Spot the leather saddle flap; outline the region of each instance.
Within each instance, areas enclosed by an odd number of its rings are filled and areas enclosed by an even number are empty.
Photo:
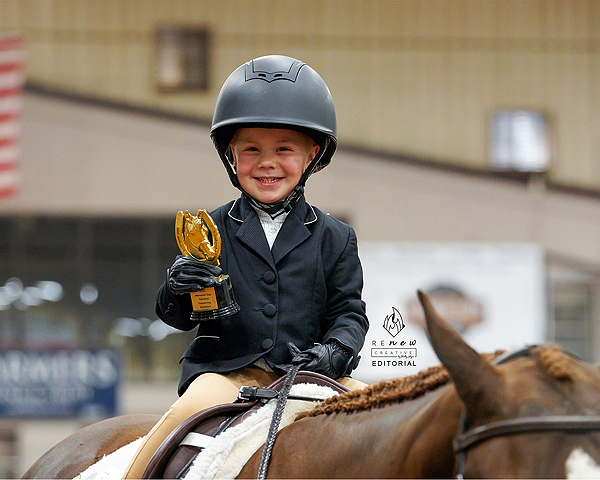
[[[189,432],[198,433],[209,436],[215,436],[220,433],[226,428],[239,424],[256,410],[264,405],[265,401],[257,400],[255,401],[243,401],[220,405],[203,410],[193,415],[179,425],[165,440],[157,450],[150,461],[142,477],[144,479],[169,478],[179,478],[184,474],[199,451],[199,447],[180,445]],[[336,381],[318,373],[306,371],[299,371],[293,384],[310,383],[329,387],[340,393],[346,393],[348,389]],[[281,377],[268,387],[268,389],[281,390],[285,377]]]

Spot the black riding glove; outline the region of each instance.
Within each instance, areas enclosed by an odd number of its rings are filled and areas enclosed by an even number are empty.
[[[182,294],[195,292],[207,287],[213,286],[221,283],[217,277],[222,274],[222,269],[218,266],[213,265],[207,262],[202,262],[193,257],[187,256],[182,256],[177,258],[175,262],[167,272],[167,287],[173,294]]]
[[[292,363],[294,365],[302,364],[301,369],[323,374],[333,379],[337,379],[351,372],[351,367],[354,358],[351,351],[336,340],[333,340],[325,344],[317,344],[313,347],[304,351],[300,351],[293,343],[288,343],[288,347],[293,356]]]

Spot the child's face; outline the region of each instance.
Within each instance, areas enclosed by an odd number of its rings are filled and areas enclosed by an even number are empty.
[[[317,154],[319,147],[311,138],[295,130],[264,128],[241,128],[236,133],[231,143],[237,177],[243,189],[255,199],[265,203],[273,203],[281,200],[290,194],[299,181],[304,171]]]

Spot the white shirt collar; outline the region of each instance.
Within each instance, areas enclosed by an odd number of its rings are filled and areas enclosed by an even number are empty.
[[[255,207],[254,208],[259,218],[262,227],[267,239],[270,249],[272,247],[277,236],[284,222],[287,217],[288,213],[283,213],[275,218],[271,218],[271,216],[267,213]]]

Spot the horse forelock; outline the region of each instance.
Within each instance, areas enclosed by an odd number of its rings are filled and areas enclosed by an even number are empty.
[[[350,413],[370,410],[392,404],[399,403],[418,398],[450,382],[450,377],[443,365],[437,365],[409,376],[386,380],[370,385],[361,390],[352,391],[332,397],[319,404],[311,411],[301,414],[298,419],[310,416],[338,413]],[[489,363],[503,352],[498,351],[491,354],[481,354]]]

